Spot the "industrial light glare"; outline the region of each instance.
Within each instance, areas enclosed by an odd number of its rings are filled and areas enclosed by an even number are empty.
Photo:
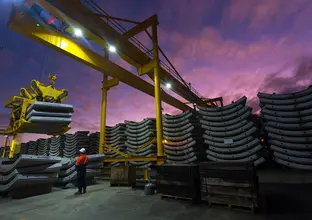
[[[68,45],[65,41],[61,41],[61,45],[59,46],[63,49],[66,49]]]
[[[116,47],[115,47],[111,45],[110,45],[108,49],[110,52],[115,53],[116,51]]]
[[[83,34],[81,29],[74,29],[74,35],[78,37],[81,37]]]
[[[171,88],[171,84],[169,83],[167,83],[166,86],[169,90]]]

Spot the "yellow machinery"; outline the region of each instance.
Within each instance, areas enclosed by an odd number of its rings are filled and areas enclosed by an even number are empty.
[[[19,96],[14,96],[4,104],[4,107],[11,109],[11,116],[9,125],[5,130],[1,131],[1,134],[6,136],[6,147],[9,142],[9,138],[13,137],[10,147],[10,152],[9,157],[11,158],[20,151],[18,142],[16,139],[18,134],[23,133],[35,133],[53,135],[59,135],[65,133],[70,129],[71,115],[73,111],[73,107],[70,105],[61,104],[62,101],[68,97],[68,91],[64,89],[59,90],[54,87],[57,77],[54,75],[49,74],[49,84],[46,85],[36,80],[31,80],[31,85],[27,88],[21,88]],[[2,157],[7,153],[4,150]]]
[[[189,102],[195,105],[206,106],[217,106],[214,100],[206,99],[193,88],[190,83],[185,82],[170,62],[158,45],[158,36],[157,31],[158,19],[156,14],[142,22],[137,22],[110,16],[106,13],[92,0],[21,0],[14,3],[8,26],[11,29],[37,42],[43,44],[60,52],[82,63],[103,73],[102,90],[100,141],[99,152],[103,154],[104,148],[108,148],[123,156],[123,158],[105,159],[106,162],[121,161],[155,161],[159,164],[164,163],[164,154],[162,134],[162,113],[161,100],[179,109],[184,111],[191,108],[186,104],[168,94],[159,86],[170,84],[171,90]],[[120,81],[147,94],[155,97],[157,137],[150,142],[157,141],[157,156],[153,157],[134,157],[131,155],[125,154],[105,144],[105,132],[107,97],[107,93],[109,89],[119,84]],[[109,58],[109,53],[116,53],[124,60],[136,68],[139,76],[135,75],[111,61]],[[144,32],[149,36],[152,41],[152,49],[148,49],[135,38],[135,35]],[[95,52],[86,46],[92,41],[105,50],[104,56]],[[119,22],[128,22],[135,26],[128,30],[124,29]],[[154,86],[139,77],[146,74],[154,81]],[[159,58],[160,52],[170,65],[165,64]],[[151,27],[151,33],[147,30]]]

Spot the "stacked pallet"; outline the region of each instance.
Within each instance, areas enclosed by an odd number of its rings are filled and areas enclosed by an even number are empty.
[[[312,93],[312,86],[311,86],[305,90],[295,93],[287,94],[271,94],[257,93],[260,100],[261,114],[265,123],[265,130],[267,133],[267,140],[270,148],[273,152],[274,160],[279,164],[292,168],[306,170],[312,170]]]
[[[213,162],[203,162],[205,163],[200,163],[199,167],[201,187],[201,200],[206,201],[211,205],[224,205],[228,207],[241,208],[247,208],[253,211],[259,207],[258,184],[258,178],[253,163],[245,163]]]
[[[49,155],[49,151],[50,139],[45,139],[41,138],[37,140],[37,144],[38,148],[37,155],[49,156],[47,155]]]
[[[51,156],[63,156],[63,150],[65,147],[65,142],[66,136],[64,135],[59,135],[61,136],[53,137],[50,139],[49,154]]]
[[[197,112],[190,110],[178,115],[163,115],[163,136],[165,139],[164,148],[167,158],[167,163],[180,163],[184,164],[197,162],[201,161],[205,158],[205,154],[203,144],[203,140],[202,136],[203,134],[203,130],[200,125],[199,118]]]
[[[65,186],[70,183],[75,184],[76,179],[77,175],[75,164],[76,159],[74,158],[62,158],[60,171],[58,174],[58,178],[56,184],[56,185],[61,186]],[[104,155],[96,154],[94,155],[88,155],[87,176],[87,183],[90,184],[93,182],[94,177],[100,174],[99,168],[103,165],[103,161]]]
[[[125,143],[125,144],[127,148],[127,153],[132,153],[134,157],[135,156],[151,156],[155,155],[156,151],[156,145],[157,144],[153,143],[142,149],[134,153],[133,154],[134,150],[135,151],[142,146],[147,143],[153,138],[156,136],[156,119],[152,118],[146,118],[139,122],[126,121],[126,131],[127,139]],[[134,162],[130,162],[131,165],[134,165],[142,168],[147,167],[151,165],[151,162],[147,161],[136,161]]]
[[[4,195],[8,195],[13,198],[19,198],[47,193],[51,191],[53,184],[56,179],[61,166],[61,158],[55,157],[27,155],[22,155],[15,159],[9,159],[5,158],[0,160],[0,193]]]
[[[209,108],[199,107],[201,118],[200,122],[205,130],[204,136],[205,142],[209,146],[206,151],[208,159],[212,161],[250,162],[252,162],[256,165],[262,164],[265,160],[262,156],[263,147],[259,138],[259,131],[251,119],[252,109],[246,105],[247,98],[245,96],[240,99],[227,106],[214,108]]]
[[[29,141],[28,144],[28,152],[26,152],[30,155],[37,155],[38,149],[38,143],[35,141]]]
[[[152,169],[156,171],[156,185],[157,191],[161,196],[166,197],[172,197],[176,198],[192,200],[194,202],[200,201],[200,189],[199,178],[198,165],[192,164],[165,164],[163,165],[153,165]]]
[[[84,147],[87,151],[88,154],[88,148],[89,144],[88,142],[89,140],[88,135],[89,131],[79,131],[73,134],[65,134],[66,137],[64,150],[63,151],[63,157],[70,158],[72,158],[79,154],[79,150]]]

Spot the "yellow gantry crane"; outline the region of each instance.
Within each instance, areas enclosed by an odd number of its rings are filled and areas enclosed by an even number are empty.
[[[11,114],[9,126],[4,130],[0,131],[0,133],[6,137],[5,145],[5,149],[8,144],[9,142],[9,138],[12,137],[10,148],[9,159],[20,152],[19,144],[16,140],[18,134],[23,133],[32,133],[54,135],[58,135],[63,134],[70,129],[71,115],[73,111],[73,106],[64,104],[61,102],[68,97],[68,91],[64,89],[59,90],[55,88],[55,83],[57,79],[56,75],[49,74],[49,84],[45,84],[36,80],[32,80],[30,86],[26,88],[21,88],[19,96],[14,96],[8,101],[4,105],[5,108],[11,108]],[[5,150],[3,151],[2,158],[6,155]]]
[[[161,90],[160,85],[170,85],[172,91],[191,103],[202,106],[217,106],[215,100],[204,99],[190,84],[185,82],[170,62],[158,45],[158,35],[157,31],[158,19],[156,14],[142,22],[138,22],[110,16],[92,0],[23,0],[14,3],[9,22],[8,24],[9,28],[25,36],[54,49],[78,61],[103,73],[101,115],[100,141],[99,152],[103,154],[104,148],[108,148],[123,156],[121,159],[104,159],[108,162],[113,161],[140,161],[144,160],[155,161],[160,164],[164,162],[164,154],[162,134],[162,115],[161,100],[183,111],[191,108],[188,105],[173,97]],[[107,97],[107,93],[109,89],[119,84],[120,81],[147,94],[155,97],[157,137],[150,142],[157,142],[157,156],[153,157],[134,157],[131,155],[123,153],[105,144],[105,132]],[[128,71],[110,60],[109,57],[110,53],[116,53],[124,60],[133,66],[137,69],[138,76]],[[141,32],[145,32],[151,39],[153,47],[150,51],[134,37]],[[85,45],[92,41],[100,47],[104,48],[104,55],[95,52]],[[119,22],[126,22],[131,23],[135,26],[128,30],[124,29]],[[154,86],[139,77],[146,74],[154,81]],[[168,65],[159,60],[160,52],[170,64]],[[151,32],[147,31],[150,27]]]

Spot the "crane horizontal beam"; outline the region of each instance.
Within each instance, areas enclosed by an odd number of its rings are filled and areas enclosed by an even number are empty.
[[[87,32],[87,36],[91,37],[97,36],[94,38],[89,38],[95,41],[106,47],[111,44],[118,48],[117,52],[121,58],[138,69],[147,64],[152,60],[152,57],[148,55],[147,51],[142,51],[139,45],[134,45],[133,41],[112,27],[109,22],[106,22],[99,16],[86,7],[80,0],[55,0],[50,2],[43,0],[33,0],[33,2],[37,2],[50,12],[65,22],[71,20],[78,24]],[[201,98],[192,90],[186,85],[174,76],[174,74],[168,70],[169,69],[162,65],[160,67],[160,80],[162,85],[169,83],[172,85],[171,90],[185,99],[191,102],[200,102]],[[153,73],[148,73],[149,77],[153,80]],[[142,21],[139,25],[149,23]],[[133,31],[132,35],[138,32],[137,31]],[[60,13],[61,11],[65,13]]]
[[[82,45],[67,37],[63,34],[47,26],[43,25],[37,26],[37,21],[34,17],[30,16],[26,13],[25,8],[14,4],[8,25],[10,29],[15,31],[38,42],[54,49],[84,64],[110,76],[118,79],[122,82],[151,96],[154,96],[154,86],[123,68],[106,58],[94,52],[90,49]],[[161,90],[161,95],[162,101],[166,102],[166,103],[184,111],[190,108],[190,107]]]

